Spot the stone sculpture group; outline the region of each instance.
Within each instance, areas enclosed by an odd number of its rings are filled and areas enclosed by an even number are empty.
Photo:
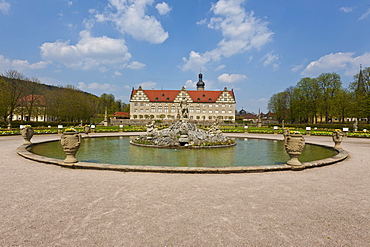
[[[226,146],[235,145],[235,140],[225,137],[219,127],[218,121],[215,122],[208,131],[200,129],[193,123],[189,122],[189,111],[186,99],[183,99],[180,104],[180,108],[178,114],[178,120],[168,128],[159,131],[154,121],[150,121],[146,126],[147,130],[146,134],[135,139],[130,143],[140,145],[145,145],[157,147],[183,147]]]

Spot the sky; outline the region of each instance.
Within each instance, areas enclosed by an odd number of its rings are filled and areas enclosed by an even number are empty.
[[[347,87],[361,66],[370,68],[370,0],[214,0],[36,0],[0,0],[0,73],[15,69],[30,78],[38,78],[42,83],[60,86],[70,85],[99,96],[103,93],[110,93],[128,104],[132,88],[155,89],[179,90],[184,86],[190,90],[194,90],[200,71],[206,84],[206,90],[223,90],[225,86],[236,94],[237,110],[245,109],[250,112],[267,111],[268,100],[273,94],[283,91],[305,77],[316,77],[322,73],[339,73],[343,86]]]

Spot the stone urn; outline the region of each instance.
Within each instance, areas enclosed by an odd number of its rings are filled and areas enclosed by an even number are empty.
[[[332,137],[333,141],[335,144],[334,148],[337,149],[342,149],[341,145],[342,139],[344,135],[343,134],[340,130],[336,130],[332,133]]]
[[[23,145],[30,145],[31,143],[31,141],[30,141],[34,134],[34,131],[32,127],[26,127],[21,130],[21,134],[24,139],[24,141]]]
[[[80,146],[81,142],[81,135],[77,132],[63,132],[62,136],[61,137],[61,144],[66,155],[66,160],[65,158],[64,163],[74,163],[78,162],[78,161],[75,156]]]
[[[305,145],[305,141],[302,134],[288,134],[286,138],[285,148],[290,157],[290,160],[286,163],[291,166],[292,166],[293,171],[295,169],[297,170],[302,169],[304,168],[298,158],[301,154]]]
[[[87,136],[88,138],[88,135],[90,131],[90,126],[86,125],[87,126],[84,126],[83,130],[86,138]]]

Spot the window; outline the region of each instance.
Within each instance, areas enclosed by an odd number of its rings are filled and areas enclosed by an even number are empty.
[[[140,108],[140,112],[143,112],[145,110],[141,109]]]
[[[220,106],[217,104],[214,106],[217,108]]]
[[[233,112],[230,110],[227,112],[230,114]]]
[[[200,113],[200,107],[196,107],[196,113]]]
[[[209,116],[210,121],[212,118],[212,116]]]
[[[146,102],[146,106],[149,106],[148,102],[147,104]]]
[[[232,106],[230,103],[229,107],[231,108]]]
[[[165,106],[164,108],[164,112],[168,113],[168,106]]]
[[[217,110],[215,110],[215,113],[218,114],[220,112]]]
[[[206,110],[201,111],[204,113],[206,113]]]
[[[175,113],[176,111],[176,110],[175,106],[172,106],[171,109],[171,113]]]
[[[190,113],[194,113],[194,107],[190,107],[189,110]]]
[[[151,106],[151,112],[155,112],[155,106]]]
[[[212,108],[212,104],[210,104],[209,107]]]
[[[134,106],[138,106],[138,103],[134,103]]]
[[[209,113],[213,113],[212,109],[211,111],[210,109]]]
[[[143,106],[144,104],[145,103],[140,103],[140,106]]]
[[[222,110],[222,113],[225,113],[225,110]]]
[[[149,112],[149,109],[144,110],[147,112]]]
[[[159,113],[162,112],[162,106],[158,106],[158,111]]]

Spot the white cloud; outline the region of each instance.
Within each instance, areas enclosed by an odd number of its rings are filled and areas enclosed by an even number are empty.
[[[189,59],[183,58],[183,60],[185,63],[182,69],[185,71],[188,70],[199,71],[199,69],[204,70],[206,70],[205,65],[211,60],[209,56],[205,55],[201,55],[201,54],[194,51],[191,51],[189,55]]]
[[[78,88],[80,89],[84,89],[84,90],[88,89],[97,91],[114,91],[116,88],[116,86],[111,84],[106,83],[102,84],[95,82],[89,83],[87,84],[83,82],[78,82]]]
[[[144,68],[146,65],[142,63],[135,61],[131,62],[128,66],[127,64],[127,68],[137,70]]]
[[[186,88],[189,89],[195,89],[196,87],[196,82],[194,82],[191,80],[187,80],[185,84]]]
[[[366,12],[358,19],[361,20],[362,20],[366,18],[370,15],[370,8],[366,11],[368,12]]]
[[[217,71],[218,71],[223,69],[227,66],[225,65],[220,65],[214,70]]]
[[[118,71],[115,71],[114,74],[116,76],[121,76],[123,74]]]
[[[279,60],[279,56],[278,55],[273,53],[274,52],[270,52],[266,54],[260,61],[263,61],[263,66],[269,66],[267,65],[273,64],[274,67],[277,67],[278,65],[278,63],[274,63],[278,60]]]
[[[316,76],[322,73],[344,71],[345,75],[351,76],[357,73],[359,68],[359,65],[362,64],[366,66],[370,66],[369,62],[370,60],[370,53],[366,53],[362,55],[355,57],[355,53],[351,52],[343,53],[339,52],[334,54],[333,53],[323,56],[317,60],[310,62],[308,66],[302,71],[301,75],[306,76]]]
[[[66,3],[68,7],[71,7],[73,4],[73,2],[69,0],[66,0]]]
[[[143,89],[149,89],[156,88],[154,87],[158,84],[156,82],[148,81],[144,82],[138,84],[135,84],[136,88],[137,87],[141,86]]]
[[[155,0],[140,0],[136,1],[130,0],[109,0],[109,3],[104,13],[99,13],[95,14],[96,21],[101,22],[109,21],[113,22],[117,29],[123,34],[127,34],[131,35],[135,39],[140,40],[144,40],[155,44],[162,43],[167,39],[169,35],[164,30],[161,24],[154,16],[150,16],[146,14],[147,6],[151,6]],[[163,6],[159,7],[163,10]]]
[[[113,39],[105,36],[99,37],[92,37],[89,31],[85,30],[80,32],[80,39],[76,45],[70,45],[68,41],[58,41],[51,43],[43,43],[40,48],[42,58],[47,61],[51,61],[63,64],[68,67],[72,68],[85,69],[103,68],[103,65],[116,66],[122,66],[131,58],[131,54],[129,52],[124,40],[120,39]]]
[[[218,80],[223,83],[234,83],[248,79],[247,78],[247,76],[239,74],[230,74],[224,73],[218,77]]]
[[[184,64],[182,69],[185,71],[188,70],[198,71],[201,67],[203,70],[207,63],[220,60],[223,57],[229,57],[236,54],[240,54],[253,48],[259,49],[260,48],[267,43],[271,41],[273,32],[268,29],[268,22],[254,16],[254,12],[247,12],[242,6],[246,0],[220,0],[210,8],[214,15],[210,20],[208,24],[209,28],[220,31],[222,33],[223,39],[217,44],[217,48],[201,54],[192,50],[189,55],[189,59],[183,58]],[[196,24],[204,24],[207,22],[203,20]]]
[[[0,68],[7,69],[13,69],[17,70],[22,71],[29,69],[33,70],[36,69],[42,69],[46,68],[48,63],[44,61],[40,61],[35,63],[30,63],[26,60],[13,60],[6,58],[2,55],[0,55]]]
[[[164,15],[165,15],[171,11],[172,9],[167,3],[163,2],[161,3],[159,3],[154,7],[158,10],[159,14]]]
[[[4,14],[8,14],[11,7],[10,3],[6,2],[6,0],[0,0],[0,11]]]
[[[292,66],[294,67],[290,70],[293,72],[296,72],[302,68],[304,66],[302,65],[295,65],[297,66]]]
[[[341,7],[339,10],[345,13],[348,13],[353,12],[354,7]]]

